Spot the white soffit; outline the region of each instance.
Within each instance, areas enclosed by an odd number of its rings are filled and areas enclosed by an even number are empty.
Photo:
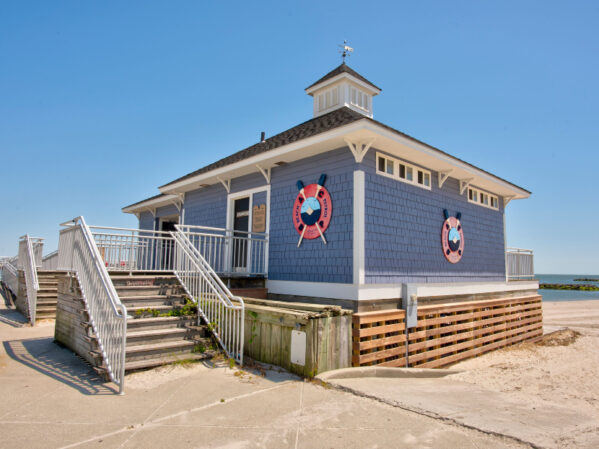
[[[179,195],[172,194],[170,195],[164,195],[158,198],[151,199],[129,206],[122,208],[122,212],[127,213],[134,213],[146,211],[149,209],[153,209],[173,204],[176,202],[180,201]]]

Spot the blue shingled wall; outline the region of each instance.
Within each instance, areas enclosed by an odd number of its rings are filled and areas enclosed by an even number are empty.
[[[366,174],[365,265],[366,283],[449,282],[488,281],[505,281],[504,250],[503,206],[501,198],[499,211],[468,203],[466,196],[459,193],[459,181],[450,177],[439,190],[436,172],[432,172],[431,191],[376,174],[375,163],[376,149],[371,149],[363,163]],[[449,263],[443,255],[441,247],[441,230],[444,219],[443,212],[446,208],[453,217],[458,211],[462,213],[461,221],[463,226],[465,247],[462,259],[456,264]]]
[[[153,230],[154,228],[154,219],[151,213],[149,212],[142,212],[140,213],[139,224],[139,229],[144,229]]]
[[[226,227],[226,209],[227,193],[223,185],[219,183],[197,190],[186,193],[184,205],[185,215],[185,224],[194,225],[216,227],[222,228]]]
[[[352,283],[353,269],[353,223],[352,219],[353,207],[353,172],[356,166],[353,156],[348,148],[336,150],[278,167],[272,169],[270,224],[269,280],[285,280],[319,282]],[[301,247],[297,248],[299,236],[294,227],[292,220],[293,204],[298,194],[296,182],[301,179],[305,185],[316,183],[323,172],[327,174],[326,186],[332,197],[332,217],[329,227],[325,233],[328,244],[324,244],[320,238],[312,240],[303,240]]]
[[[174,204],[171,204],[166,206],[160,207],[156,209],[156,217],[162,217],[174,215],[179,215],[179,212],[177,208]]]

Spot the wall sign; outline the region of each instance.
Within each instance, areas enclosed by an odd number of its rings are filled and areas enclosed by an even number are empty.
[[[259,205],[254,205],[252,212],[252,232],[257,232],[262,233],[266,231],[266,204]]]
[[[443,224],[441,240],[442,242],[443,253],[446,259],[451,263],[456,263],[460,261],[462,257],[464,249],[464,238],[462,226],[460,221],[461,217],[461,212],[457,213],[456,217],[450,217],[448,211],[444,209],[445,220]]]
[[[326,245],[324,234],[330,223],[332,210],[332,203],[330,195],[324,185],[326,179],[326,175],[322,174],[319,179],[318,184],[311,184],[304,187],[302,180],[297,181],[297,185],[299,192],[294,203],[293,210],[293,222],[296,230],[300,236],[298,242],[298,248],[304,238],[310,240],[320,237]]]

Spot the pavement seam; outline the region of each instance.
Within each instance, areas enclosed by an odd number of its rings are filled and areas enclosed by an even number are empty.
[[[303,402],[303,398],[304,388],[305,382],[303,382],[300,391],[300,395],[299,410],[298,419],[296,428],[295,449],[299,448],[298,447],[299,439],[299,435],[301,419],[302,410]]]
[[[175,418],[186,414],[193,413],[211,408],[215,406],[222,405],[229,402],[233,402],[239,400],[259,394],[277,389],[292,383],[296,381],[286,381],[272,387],[244,394],[227,399],[223,402],[219,400],[206,405],[178,412],[171,415],[159,418],[144,425],[145,423],[124,427],[115,431],[100,435],[95,436],[82,441],[63,446],[59,449],[68,449],[100,439],[108,438],[108,437],[140,428],[150,428],[156,426],[161,422],[166,420]]]
[[[511,440],[518,443],[527,445],[534,449],[548,449],[533,443],[513,436],[479,428],[478,427],[460,422],[454,419],[439,415],[433,412],[408,406],[395,401],[385,399],[348,387],[331,382],[326,385],[341,391],[345,392],[356,396],[374,400],[387,405],[424,416],[460,427],[476,431],[481,433]]]

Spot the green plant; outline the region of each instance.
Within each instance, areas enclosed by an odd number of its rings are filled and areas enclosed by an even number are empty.
[[[203,344],[199,343],[195,345],[194,346],[192,350],[193,353],[203,353],[206,351],[206,347]]]
[[[229,358],[228,363],[229,361],[229,368],[232,369],[235,367],[235,360],[233,358]]]
[[[256,324],[258,316],[258,314],[254,311],[248,310],[248,315],[252,317],[252,324],[250,334],[250,338],[247,343],[251,345],[254,340],[258,335],[256,331]]]

